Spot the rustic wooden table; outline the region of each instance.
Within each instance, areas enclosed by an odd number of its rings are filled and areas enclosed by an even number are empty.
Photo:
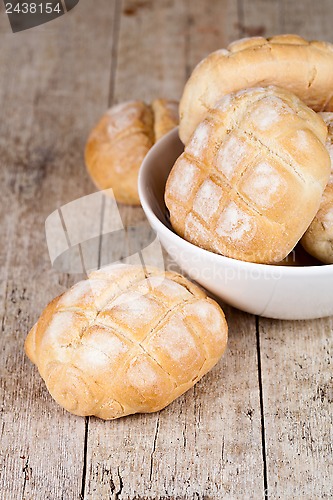
[[[27,333],[48,301],[65,289],[75,279],[52,269],[45,240],[44,223],[47,216],[58,207],[95,191],[84,169],[83,150],[88,131],[102,112],[112,103],[132,98],[150,99],[156,96],[179,98],[185,81],[194,65],[205,55],[239,37],[294,32],[308,37],[332,40],[333,0],[223,0],[219,1],[143,0],[82,0],[72,12],[43,26],[13,35],[2,7],[0,14],[0,128],[2,209],[0,258],[1,266],[1,434],[0,497],[5,500],[22,499],[257,499],[320,499],[333,497],[332,438],[332,317],[314,321],[276,321],[259,318],[225,307],[230,329],[229,349],[221,362],[195,387],[164,410],[156,414],[132,416],[111,422],[72,416],[57,406],[50,397],[35,368],[25,357],[23,343]],[[120,207],[125,226],[145,219],[141,208]]]

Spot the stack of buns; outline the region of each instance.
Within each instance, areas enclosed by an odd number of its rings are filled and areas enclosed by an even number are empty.
[[[322,262],[333,263],[333,218],[332,185],[329,181],[331,169],[330,149],[332,144],[332,131],[326,128],[332,126],[332,113],[317,113],[333,110],[333,45],[325,42],[307,41],[297,35],[281,35],[268,39],[257,37],[240,40],[209,55],[197,65],[187,83],[180,104],[180,117],[179,134],[185,146],[184,153],[179,157],[170,173],[165,189],[165,200],[174,230],[185,239],[205,249],[236,259],[258,263],[272,264],[282,262],[300,240],[306,250]]]
[[[260,263],[276,263],[284,260],[300,240],[306,251],[324,263],[333,263],[332,192],[331,181],[327,187],[331,163],[328,152],[332,142],[333,80],[333,44],[321,41],[308,41],[297,35],[279,35],[271,38],[255,37],[243,39],[231,43],[227,49],[220,49],[210,54],[197,65],[185,86],[179,106],[179,135],[185,146],[184,154],[177,160],[166,185],[165,200],[174,230],[187,240],[208,250],[237,259]],[[111,188],[117,202],[140,205],[137,184],[139,168],[146,154],[155,142],[178,124],[178,102],[164,99],[155,99],[150,106],[142,101],[130,101],[114,106],[104,114],[89,136],[85,153],[87,169],[97,187],[104,190]],[[331,127],[327,137],[327,126]]]

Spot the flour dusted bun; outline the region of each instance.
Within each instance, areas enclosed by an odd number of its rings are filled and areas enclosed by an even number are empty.
[[[331,176],[323,194],[319,210],[314,219],[302,238],[301,242],[306,251],[324,263],[329,264],[333,264],[333,113],[320,113],[325,122],[328,126],[328,136],[326,146],[331,158]]]
[[[236,259],[261,263],[277,262],[285,258],[307,229],[318,209],[330,172],[330,159],[324,144],[327,136],[327,128],[321,117],[288,91],[274,87],[248,89],[223,97],[198,126],[183,154],[179,157],[171,171],[166,186],[165,201],[170,213],[171,223],[176,232],[187,240],[203,248]]]
[[[138,266],[114,265],[92,273],[87,280],[80,282],[48,305],[26,339],[25,347],[27,355],[38,367],[40,374],[53,398],[68,411],[78,415],[95,415],[104,419],[112,419],[138,412],[152,412],[162,409],[191,387],[218,362],[226,347],[227,339],[227,324],[221,308],[200,289],[180,275],[152,268],[144,269]]]
[[[289,90],[295,94],[310,107],[317,111],[333,111],[333,45],[327,42],[313,41],[309,42],[297,35],[280,35],[268,39],[257,37],[242,39],[232,43],[228,48],[215,51],[209,55],[197,65],[187,83],[180,104],[180,124],[179,131],[180,137],[184,144],[188,142],[195,128],[204,117],[206,112],[224,95],[249,87],[275,85]]]
[[[101,190],[112,188],[114,196],[119,202],[136,205],[140,204],[137,185],[138,171],[143,160],[149,150],[156,141],[178,124],[178,102],[162,99],[156,99],[150,106],[141,101],[129,101],[112,107],[105,113],[90,134],[86,145],[85,158],[88,171],[94,183]]]

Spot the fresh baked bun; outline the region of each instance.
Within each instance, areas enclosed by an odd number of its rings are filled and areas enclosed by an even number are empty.
[[[289,90],[295,94],[310,107],[317,111],[333,111],[333,45],[326,42],[313,41],[309,42],[297,35],[280,35],[268,39],[257,37],[242,39],[232,43],[227,49],[222,49],[212,53],[197,65],[187,83],[180,104],[180,124],[179,131],[180,137],[184,144],[188,142],[195,128],[204,117],[207,111],[224,95],[249,87],[275,85]]]
[[[304,233],[317,211],[330,173],[330,159],[324,144],[327,136],[327,128],[321,117],[288,91],[274,87],[243,90],[222,98],[198,126],[184,152],[177,160],[166,183],[165,201],[170,213],[171,224],[177,233],[187,240],[203,248],[236,259],[260,263],[278,262],[287,256]]]
[[[323,194],[319,210],[309,227],[302,238],[301,243],[307,252],[322,262],[328,264],[333,264],[333,113],[320,113],[325,122],[328,126],[328,136],[326,146],[331,158],[331,176]]]
[[[112,419],[139,412],[152,412],[162,409],[191,387],[216,364],[225,350],[227,342],[227,325],[222,309],[200,289],[180,275],[152,268],[144,269],[137,266],[113,265],[91,274],[88,280],[80,282],[48,305],[26,339],[25,350],[31,361],[37,365],[41,376],[54,399],[67,410],[78,415],[95,415],[103,419]]]
[[[157,99],[150,106],[141,101],[129,101],[112,107],[105,113],[91,132],[86,145],[85,158],[87,169],[95,185],[102,190],[111,188],[117,201],[124,203],[136,205],[140,204],[137,185],[138,171],[143,160],[149,150],[156,141],[178,124],[178,102],[162,99]]]

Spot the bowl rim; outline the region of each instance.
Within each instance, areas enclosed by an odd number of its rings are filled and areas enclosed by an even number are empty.
[[[146,192],[145,179],[150,177],[146,173],[150,170],[151,160],[163,144],[175,140],[176,136],[180,141],[178,133],[178,127],[175,127],[163,137],[153,145],[145,157],[140,167],[138,175],[138,188],[139,196],[142,207],[149,222],[152,219],[158,228],[157,233],[160,231],[175,242],[176,246],[182,245],[192,252],[197,252],[205,258],[213,259],[218,264],[223,265],[236,266],[250,272],[255,268],[263,271],[276,273],[278,269],[282,276],[294,276],[301,275],[309,277],[313,276],[317,276],[333,274],[333,264],[327,264],[307,266],[288,266],[269,264],[257,263],[239,260],[209,251],[198,246],[186,240],[168,228],[155,213],[151,207],[147,199]]]

